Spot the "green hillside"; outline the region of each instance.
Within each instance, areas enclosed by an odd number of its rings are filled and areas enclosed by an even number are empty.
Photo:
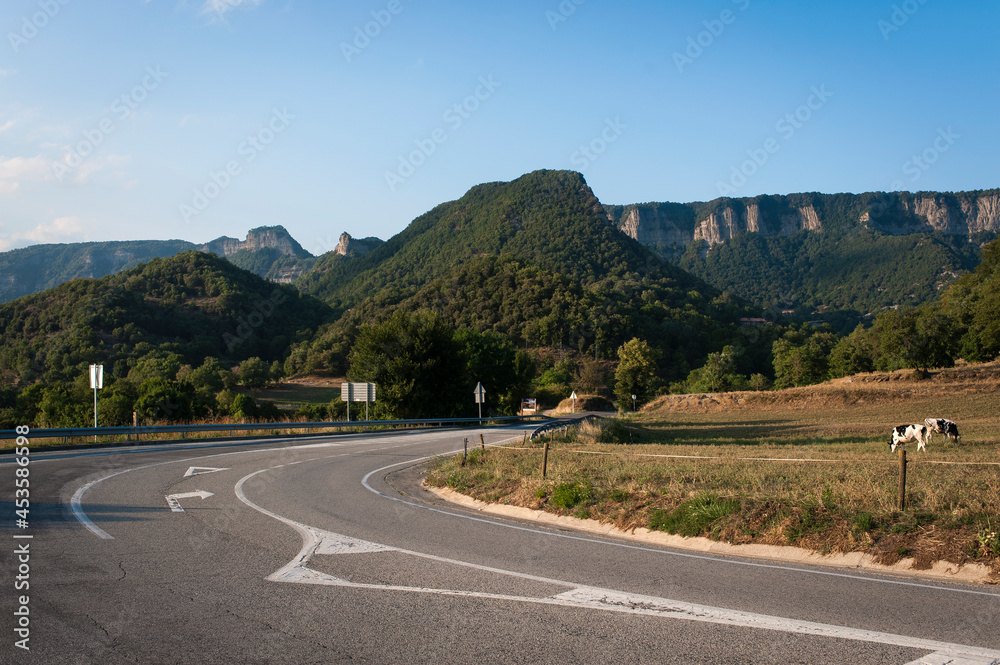
[[[29,383],[42,377],[49,384],[76,380],[90,363],[104,363],[111,377],[123,377],[148,354],[178,354],[184,362],[199,364],[208,356],[231,362],[256,356],[266,360],[282,360],[292,342],[307,335],[331,313],[327,307],[313,298],[301,295],[294,287],[274,285],[211,254],[191,251],[166,259],[154,259],[141,266],[102,279],[77,279],[43,292],[0,305],[0,365],[6,383]]]
[[[180,240],[142,241],[98,242],[36,245],[0,253],[0,302],[5,302],[57,286],[69,280],[82,277],[98,278],[130,268],[155,258],[172,256],[195,248],[193,243]]]
[[[662,351],[662,367],[668,376],[683,376],[710,351],[734,339],[737,320],[751,311],[720,296],[718,291],[665,261],[613,227],[583,177],[575,172],[537,171],[508,183],[492,183],[475,187],[459,200],[441,205],[415,220],[407,229],[364,256],[351,259],[323,257],[297,285],[344,313],[340,320],[293,350],[290,371],[325,368],[341,372],[355,331],[366,323],[387,319],[395,310],[428,310],[441,314],[452,326],[495,331],[511,337],[521,348],[550,347],[569,349],[600,358],[613,358],[617,348],[633,336],[643,336]]]
[[[849,232],[834,230],[823,234],[802,231],[790,237],[761,235],[753,233],[740,235],[706,252],[703,242],[692,244],[676,263],[680,266],[722,290],[766,307],[803,308],[805,312],[832,310],[853,310],[865,315],[896,304],[921,304],[935,299],[942,288],[978,263],[978,247],[941,234],[889,235],[863,228],[856,228]]]
[[[839,319],[850,327],[863,317],[887,307],[925,304],[979,263],[979,247],[997,237],[996,202],[998,190],[980,190],[956,193],[918,192],[765,195],[738,199],[727,198],[685,204],[651,203],[604,207],[619,228],[640,239],[661,256],[724,291],[768,309],[794,309],[813,318]]]

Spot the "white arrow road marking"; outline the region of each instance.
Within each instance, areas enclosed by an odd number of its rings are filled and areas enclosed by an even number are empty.
[[[227,468],[201,467],[191,466],[184,475],[184,477],[192,477],[192,476],[230,470]]]
[[[179,499],[186,498],[201,497],[203,500],[214,495],[213,493],[201,490],[197,491],[164,496],[172,512],[184,512],[184,510],[179,503]]]
[[[234,487],[237,498],[251,508],[294,528],[303,538],[303,546],[294,559],[265,579],[271,581],[479,598],[590,609],[711,623],[800,634],[821,636],[925,650],[932,653],[917,663],[924,665],[1000,665],[1000,651],[970,646],[740,611],[606,589],[485,566],[361,540],[319,529],[276,514],[252,502],[242,490],[246,481],[270,469],[261,469],[242,478]],[[460,590],[353,582],[311,569],[308,565],[311,558],[318,554],[376,553],[389,551],[499,574],[566,587],[567,591],[545,597],[519,596]]]

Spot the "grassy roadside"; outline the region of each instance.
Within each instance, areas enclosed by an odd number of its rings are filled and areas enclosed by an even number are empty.
[[[428,474],[429,484],[449,487],[479,499],[601,520],[625,529],[642,527],[736,543],[794,545],[822,552],[866,552],[887,565],[911,556],[917,569],[938,561],[986,563],[1000,574],[1000,438],[994,431],[1000,412],[1000,396],[992,380],[955,381],[953,376],[934,381],[875,380],[857,385],[835,383],[813,389],[710,397],[708,401],[676,396],[661,399],[629,421],[582,428],[550,444],[547,479],[541,479],[541,443],[528,450],[498,448],[471,454],[464,469],[456,459],[439,459]],[[896,510],[898,461],[886,446],[891,426],[918,421],[934,414],[953,418],[962,426],[963,439],[960,445],[936,435],[927,452],[908,451],[907,510]]]

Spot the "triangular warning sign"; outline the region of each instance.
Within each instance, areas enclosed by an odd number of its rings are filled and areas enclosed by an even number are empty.
[[[198,467],[190,467],[184,475],[184,477],[192,477],[192,476],[205,474],[228,470],[228,468],[199,467]]]

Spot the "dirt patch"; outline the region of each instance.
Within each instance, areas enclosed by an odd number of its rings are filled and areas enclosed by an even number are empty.
[[[566,399],[561,401],[556,408],[549,412],[548,415],[563,415],[578,412],[615,412],[614,404],[609,400],[603,397],[595,395],[584,395],[578,397],[575,401],[575,409],[573,399]]]
[[[988,363],[973,364],[961,363],[955,367],[931,371],[928,378],[920,379],[914,370],[901,370],[889,373],[866,373],[833,380],[820,384],[777,391],[687,394],[661,396],[643,408],[642,413],[661,411],[700,413],[739,410],[757,410],[779,407],[794,409],[807,409],[827,407],[847,407],[857,405],[896,404],[939,395],[945,389],[951,396],[1000,392],[1000,360]]]

